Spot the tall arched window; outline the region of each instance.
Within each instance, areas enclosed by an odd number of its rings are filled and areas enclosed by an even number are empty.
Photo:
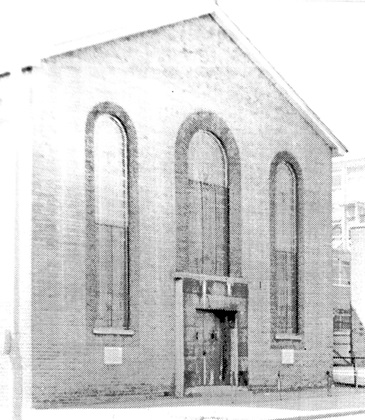
[[[116,118],[110,115],[102,114],[95,120],[94,139],[95,202],[95,221],[97,232],[97,275],[99,286],[99,317],[104,327],[123,324],[126,303],[123,298],[127,287],[128,279],[128,179],[127,140],[124,128]]]
[[[106,102],[98,105],[89,113],[86,129],[86,227],[87,251],[86,257],[87,289],[87,312],[94,334],[110,334],[132,335],[130,320],[131,276],[135,283],[138,278],[138,237],[137,150],[135,130],[127,114],[118,106],[112,103]]]
[[[189,242],[189,270],[196,273],[220,275],[228,275],[228,194],[226,160],[225,153],[219,139],[209,132],[200,129],[193,136],[189,144],[188,155],[188,178],[189,200],[189,226],[188,230]]]
[[[276,313],[277,317],[276,332],[281,333],[298,333],[299,328],[298,317],[298,237],[298,185],[296,173],[292,165],[286,161],[283,160],[276,165],[273,179],[274,197],[273,203],[274,209],[274,265],[276,300]]]

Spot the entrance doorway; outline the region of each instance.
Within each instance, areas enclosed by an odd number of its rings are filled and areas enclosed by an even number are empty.
[[[238,367],[238,351],[236,319],[236,315],[235,311],[218,310],[197,310],[196,340],[195,345],[196,364],[195,383],[199,385],[207,386],[226,385],[236,384],[236,378]]]

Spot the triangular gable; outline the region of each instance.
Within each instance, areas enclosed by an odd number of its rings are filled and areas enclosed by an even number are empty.
[[[325,142],[331,150],[334,157],[344,155],[348,151],[344,145],[308,106],[285,80],[280,75],[253,45],[237,26],[224,12],[220,6],[210,3],[204,2],[193,7],[179,9],[177,12],[170,14],[167,18],[162,16],[150,22],[149,26],[138,24],[126,24],[122,30],[105,33],[87,37],[58,45],[41,58],[45,58],[63,54],[93,45],[104,43],[117,39],[160,28],[167,25],[171,25],[182,21],[203,16],[210,15],[220,27],[238,47],[243,52],[249,57],[252,61],[295,108],[314,130]]]

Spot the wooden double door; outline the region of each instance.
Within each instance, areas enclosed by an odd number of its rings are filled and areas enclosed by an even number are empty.
[[[211,311],[203,310],[197,310],[197,328],[195,345],[196,365],[196,383],[200,385],[229,385],[235,383],[235,379],[237,370],[235,366],[237,361],[235,356],[237,347],[236,313],[232,311],[218,310]]]

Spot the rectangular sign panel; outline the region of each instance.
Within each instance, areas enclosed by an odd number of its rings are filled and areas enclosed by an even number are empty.
[[[282,364],[285,364],[290,365],[294,364],[294,349],[283,349],[282,352]]]
[[[104,350],[104,363],[107,364],[121,364],[122,362],[122,353],[123,348],[117,347],[105,347]]]

